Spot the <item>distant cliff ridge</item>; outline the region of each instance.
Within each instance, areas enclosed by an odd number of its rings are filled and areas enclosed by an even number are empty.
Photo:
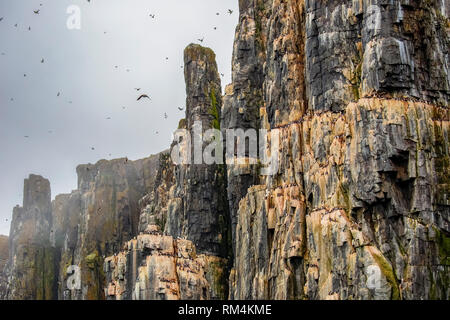
[[[192,135],[201,134],[212,128],[223,131],[223,153],[237,155],[226,142],[227,129],[266,129],[268,137],[256,136],[273,143],[279,135],[279,146],[258,149],[258,158],[273,158],[278,165],[272,175],[263,174],[262,165],[247,152],[240,161],[223,164],[174,164],[170,155],[178,145],[174,140],[170,149],[142,160],[116,159],[78,167],[78,189],[67,195],[59,195],[51,202],[49,181],[33,174],[25,182],[23,207],[15,207],[9,240],[0,238],[0,299],[104,299],[114,300],[179,299],[386,299],[449,299],[450,233],[449,55],[449,1],[365,1],[241,0],[233,52],[232,79],[223,96],[214,51],[198,45],[189,45],[184,52],[186,91],[186,115],[178,127]],[[195,123],[201,123],[202,132],[196,132]]]

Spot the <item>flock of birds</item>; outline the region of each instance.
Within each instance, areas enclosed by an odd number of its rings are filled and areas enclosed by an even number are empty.
[[[150,101],[152,100],[148,93],[141,93],[141,88],[134,88],[137,93],[139,94],[136,101],[143,101],[146,99]],[[37,9],[32,11],[35,15],[39,15],[41,13],[41,9]],[[152,19],[156,19],[156,14],[150,12],[149,17]],[[202,37],[197,39],[199,43],[203,43],[206,37]],[[227,14],[232,15],[234,10],[228,9]],[[56,97],[60,97],[62,95],[61,91],[57,91]],[[184,111],[186,107],[178,107],[178,111]],[[45,58],[41,58],[40,63],[43,64],[46,62]],[[164,119],[168,119],[168,114],[164,112]],[[2,16],[0,19],[1,24],[6,18]],[[24,135],[25,140],[31,137],[28,135]],[[18,28],[18,23],[15,23],[13,27]],[[1,56],[5,56],[6,54],[5,52],[1,52]],[[113,68],[117,69],[120,67],[116,64]],[[96,149],[93,146],[89,148],[93,151]],[[52,130],[48,130],[49,135],[53,133]],[[27,77],[27,73],[23,73],[23,77]],[[28,26],[28,31],[31,31],[31,26]],[[73,103],[70,99],[67,103],[71,104]],[[221,12],[216,12],[216,15],[219,16]],[[214,26],[213,29],[217,31],[217,26]],[[170,57],[165,57],[165,60],[168,61]],[[111,117],[107,117],[106,120],[111,120]],[[122,109],[124,110],[127,108],[123,105]],[[43,7],[42,2],[38,7]],[[126,72],[130,72],[130,69],[126,69]],[[10,98],[10,101],[14,101],[14,98]],[[154,134],[160,134],[157,130]],[[91,3],[91,0],[87,0],[87,2]],[[8,223],[8,218],[4,220]],[[219,74],[224,77],[223,73]],[[104,35],[108,32],[104,31]],[[185,68],[182,65],[181,68]]]
[[[145,93],[138,95],[137,101],[140,101],[144,99],[147,99],[151,101],[151,99],[149,95]],[[33,14],[39,15],[41,10],[42,9],[33,10]],[[156,14],[150,12],[149,17],[155,20]],[[205,37],[197,39],[200,43],[204,43]],[[227,14],[232,15],[234,10],[229,9],[228,10]],[[185,107],[178,107],[178,111],[183,111]],[[41,64],[45,63],[45,59],[43,57],[40,62]],[[164,119],[168,119],[167,113],[164,113]],[[61,96],[61,92],[59,91],[56,96],[59,97]],[[0,17],[0,22],[4,21],[4,17]],[[135,88],[135,90],[139,92],[142,88]],[[25,134],[24,138],[29,138],[31,137]],[[29,26],[27,30],[31,31],[31,26]],[[165,57],[166,61],[168,61],[170,57]],[[106,120],[111,120],[111,117],[107,117]],[[116,69],[120,66],[114,65],[115,69]],[[72,101],[68,101],[69,105],[73,103]],[[218,16],[221,14],[217,11],[216,14]],[[17,22],[13,27],[18,27]],[[214,30],[218,30],[216,26],[214,26]],[[0,55],[6,55],[3,51]],[[130,72],[130,69],[126,69],[126,72]],[[26,72],[22,76],[27,77]],[[224,77],[224,73],[220,73],[221,76]],[[50,129],[47,133],[53,133]],[[14,98],[11,98],[10,101],[14,101]],[[43,3],[38,6],[43,7]],[[123,111],[127,107],[122,107]],[[92,146],[91,150],[96,150]],[[88,0],[86,1],[90,3],[92,1]],[[108,32],[104,31],[104,35]],[[155,133],[157,134],[160,132],[156,131]],[[183,68],[183,66],[180,67]]]

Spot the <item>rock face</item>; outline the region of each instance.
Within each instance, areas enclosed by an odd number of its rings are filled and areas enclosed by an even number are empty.
[[[9,248],[9,262],[7,267],[8,287],[5,298],[10,299],[105,299],[104,292],[105,279],[103,271],[103,258],[120,250],[127,241],[138,233],[140,213],[139,200],[153,188],[160,157],[156,155],[142,160],[130,161],[124,158],[110,161],[102,160],[94,165],[82,165],[77,168],[78,178],[78,189],[67,195],[59,195],[51,202],[49,181],[39,176],[32,175],[24,182],[24,206],[14,208]],[[68,283],[74,277],[79,277],[81,286],[74,286]]]
[[[107,275],[107,286],[105,293],[108,299],[115,300],[190,300],[223,299],[227,296],[223,284],[226,277],[224,270],[225,260],[218,257],[206,255],[197,255],[195,245],[190,241],[163,235],[157,226],[153,225],[125,245],[125,250],[116,255],[109,257],[105,260],[105,271]]]
[[[105,268],[108,283],[106,291],[108,299],[132,299],[136,300],[155,299],[167,300],[174,299],[225,299],[228,294],[227,279],[228,275],[227,268],[230,240],[228,219],[229,215],[226,196],[226,175],[224,165],[195,162],[196,146],[193,138],[213,128],[220,129],[221,92],[220,80],[213,50],[197,45],[190,45],[184,51],[187,102],[186,117],[179,126],[190,134],[192,144],[185,146],[192,158],[184,164],[174,165],[170,155],[179,144],[175,140],[169,153],[162,156],[154,190],[141,200],[140,233],[136,239],[130,241],[121,252],[106,259]],[[198,141],[202,151],[208,144],[206,141]]]
[[[31,175],[24,182],[24,189],[23,206],[14,208],[9,240],[9,262],[7,267],[8,277],[8,283],[6,295],[6,299],[19,300],[47,300],[56,298],[56,284],[55,272],[57,261],[57,253],[55,249],[51,244],[50,237],[52,222],[51,199],[50,183],[48,180],[36,175]]]
[[[197,44],[188,46],[184,53],[187,101],[185,119],[180,121],[178,133],[189,133],[191,138],[175,139],[170,149],[150,158],[133,162],[121,159],[77,167],[78,189],[67,195],[60,195],[50,204],[50,182],[36,175],[25,181],[24,206],[15,208],[9,243],[9,261],[6,267],[9,287],[1,297],[12,299],[136,299],[449,299],[450,229],[449,60],[448,52],[449,36],[449,1],[376,1],[241,0],[239,21],[233,50],[232,83],[226,87],[223,98],[214,52]],[[207,149],[216,138],[226,149],[226,164],[210,164],[199,157],[198,147],[220,157],[221,151]],[[246,130],[259,130],[256,140],[270,142],[253,155],[248,147],[241,155],[234,143],[246,141]],[[174,164],[172,156],[178,151],[190,155],[186,161]],[[219,129],[223,137],[210,136],[196,143],[198,136]],[[241,129],[244,137],[227,138],[229,129]],[[263,159],[272,159],[274,171],[268,173]]]
[[[60,284],[58,290],[59,299],[104,299],[104,293],[103,289],[105,281],[103,270],[103,258],[119,251],[126,242],[138,233],[138,229],[140,213],[139,200],[153,188],[156,174],[159,164],[159,154],[142,160],[132,161],[125,159],[120,159],[109,161],[103,160],[94,165],[82,165],[77,167],[78,179],[78,189],[70,194],[57,196],[53,204],[53,211],[55,235],[54,244],[60,250],[61,260],[59,266],[59,274]],[[81,288],[68,287],[68,279],[72,273],[72,269],[67,270],[72,265],[79,266],[81,275]]]
[[[9,240],[7,236],[0,235],[0,300],[4,300],[6,297],[2,296],[6,293],[7,285],[7,279],[5,271],[5,267],[6,267],[9,256]]]
[[[233,65],[233,81],[224,100],[224,108],[229,114],[222,119],[223,126],[231,128],[235,125],[230,119],[244,118],[253,119],[272,136],[279,134],[281,143],[276,151],[279,167],[276,175],[247,177],[247,181],[259,181],[259,185],[239,193],[240,176],[229,178],[228,192],[232,219],[236,222],[234,266],[230,276],[230,299],[448,299],[449,253],[449,123],[448,24],[447,9],[438,1],[392,1],[240,1],[240,24],[237,29]],[[258,114],[251,107],[253,101],[260,101]],[[255,88],[242,94],[242,83]],[[250,70],[256,70],[254,78],[250,77]],[[253,172],[248,165],[245,175]]]

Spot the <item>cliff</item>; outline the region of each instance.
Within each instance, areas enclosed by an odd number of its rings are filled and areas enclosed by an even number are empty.
[[[194,44],[186,48],[184,53],[186,89],[186,118],[181,121],[179,129],[184,129],[192,138],[182,137],[191,143],[183,146],[186,158],[180,165],[174,165],[170,155],[175,152],[176,140],[172,145],[170,153],[161,160],[161,165],[157,176],[158,184],[154,191],[142,200],[143,209],[141,215],[141,233],[126,246],[125,250],[114,256],[108,258],[105,267],[107,278],[109,299],[133,299],[137,300],[154,299],[223,299],[227,297],[227,266],[229,255],[228,209],[226,195],[226,181],[224,165],[195,162],[196,146],[193,140],[196,135],[200,136],[219,125],[221,105],[221,86],[214,51]],[[207,144],[201,137],[201,151]]]
[[[6,297],[2,296],[5,294],[7,285],[7,279],[5,271],[5,267],[7,263],[9,255],[9,248],[8,246],[9,240],[7,236],[0,235],[0,300],[2,300]]]
[[[9,261],[6,268],[9,284],[5,297],[9,299],[136,299],[449,299],[450,231],[449,221],[450,201],[449,89],[450,85],[448,52],[449,36],[448,3],[439,1],[367,1],[241,0],[233,50],[232,79],[223,96],[214,51],[197,45],[189,45],[184,52],[186,91],[186,112],[169,150],[143,160],[117,159],[78,167],[78,189],[67,195],[60,195],[50,204],[50,183],[41,177],[31,176],[25,181],[24,206],[15,208],[9,241]],[[205,163],[207,152],[214,158],[225,158],[225,163]],[[225,149],[209,149],[212,140]],[[252,136],[258,144],[255,154],[251,149]],[[181,162],[173,162],[176,154],[186,155]]]
[[[269,129],[269,136],[280,135],[280,147],[272,151],[280,164],[275,175],[259,176],[251,165],[229,167],[228,190],[234,233],[235,260],[230,279],[230,299],[448,299],[449,179],[449,130],[448,18],[439,1],[394,2],[370,1],[240,1],[240,21],[236,31],[233,64],[233,82],[227,89],[224,106],[227,112],[222,125],[229,128],[241,125]],[[375,287],[368,285],[374,270],[379,271]],[[245,189],[256,181],[258,185]]]

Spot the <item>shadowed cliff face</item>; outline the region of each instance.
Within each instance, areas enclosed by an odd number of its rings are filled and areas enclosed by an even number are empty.
[[[52,204],[50,200],[50,184],[47,179],[33,175],[24,181],[24,206],[14,208],[9,248],[8,287],[6,299],[104,299],[104,290],[103,257],[118,251],[130,238],[137,234],[140,214],[138,201],[152,189],[159,164],[159,156],[153,156],[142,160],[132,161],[121,159],[109,161],[103,160],[94,165],[82,165],[77,168],[78,178],[78,189],[67,195],[57,195]],[[68,287],[69,266],[77,266],[80,271],[81,287]]]
[[[9,255],[9,251],[8,244],[9,240],[8,237],[4,236],[0,236],[0,300],[5,299],[5,297],[3,296],[6,292],[7,284],[7,279],[5,269],[8,259]]]
[[[57,251],[52,246],[50,242],[50,236],[52,223],[51,200],[50,182],[48,180],[36,175],[31,175],[24,182],[24,196],[23,207],[18,206],[14,208],[9,241],[9,263],[7,267],[8,273],[8,284],[6,298],[15,300],[52,299],[56,299],[56,283],[55,272]]]
[[[439,1],[396,2],[366,1],[240,1],[240,23],[237,29],[233,63],[233,84],[228,87],[224,101],[222,126],[232,128],[239,119],[254,119],[252,126],[259,126],[280,134],[280,145],[277,153],[279,168],[274,176],[258,176],[250,166],[228,167],[228,193],[234,232],[235,259],[230,278],[230,299],[448,299],[449,249],[449,130],[448,19]],[[258,181],[259,185],[245,190],[240,181]],[[376,286],[369,285],[374,271],[376,271]],[[260,109],[252,108],[255,100]]]
[[[126,242],[137,234],[140,214],[139,205],[139,200],[153,188],[156,173],[159,166],[159,156],[152,156],[143,160],[133,161],[126,159],[120,159],[109,161],[100,161],[94,165],[83,165],[77,167],[78,179],[78,189],[71,194],[58,196],[53,203],[53,212],[56,236],[55,243],[61,250],[59,299],[104,299],[104,284],[103,261],[104,257],[119,251]],[[71,265],[78,265],[81,269],[81,288],[70,290],[67,286],[67,268]]]
[[[141,201],[142,210],[141,215],[140,234],[126,245],[124,250],[106,259],[105,268],[107,279],[107,298],[120,300],[125,299],[143,300],[148,299],[167,300],[178,299],[223,299],[227,297],[227,262],[229,243],[225,169],[223,165],[192,164],[175,165],[171,162],[170,155],[164,155],[161,159],[155,189]],[[201,124],[201,134],[212,128],[218,128],[222,103],[220,81],[214,54],[212,50],[198,45],[189,45],[184,52],[187,101],[186,106],[186,117],[180,124],[180,129],[185,129],[194,137],[194,123]],[[194,143],[189,148],[194,156]],[[175,141],[171,150],[176,146]]]

